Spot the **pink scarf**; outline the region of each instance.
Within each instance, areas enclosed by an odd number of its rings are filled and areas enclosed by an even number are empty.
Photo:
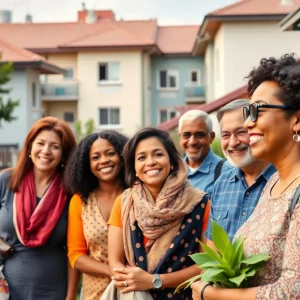
[[[32,248],[41,246],[45,244],[56,225],[62,213],[66,203],[67,197],[61,186],[59,175],[55,175],[49,187],[37,205],[33,169],[24,176],[18,192],[15,192],[13,206],[13,221],[17,235],[20,241],[24,246]]]

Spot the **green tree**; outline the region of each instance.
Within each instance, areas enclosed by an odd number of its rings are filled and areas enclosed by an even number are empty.
[[[223,158],[224,158],[224,155],[221,147],[220,138],[216,137],[212,144],[211,143],[211,147],[215,154]]]
[[[90,134],[94,132],[95,131],[95,127],[94,120],[92,119],[90,119],[85,122],[84,127],[85,129],[83,133],[82,126],[82,122],[79,120],[77,120],[74,124],[75,133],[77,141],[78,142],[85,137]]]
[[[2,94],[8,94],[10,93],[10,89],[2,87],[10,81],[11,77],[10,77],[13,70],[13,64],[11,63],[1,63],[0,65],[0,126],[1,128],[1,123],[2,121],[11,122],[16,119],[18,118],[12,115],[15,108],[19,105],[19,101],[14,101],[8,97],[7,101],[4,101],[3,97],[1,97]],[[1,53],[0,55],[0,60],[1,58]]]

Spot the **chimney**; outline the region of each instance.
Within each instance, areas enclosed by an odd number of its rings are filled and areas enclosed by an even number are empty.
[[[25,19],[25,23],[32,23],[33,19],[31,14],[26,14]]]
[[[102,20],[109,20],[113,21],[115,20],[115,16],[112,10],[87,10],[85,6],[82,6],[83,10],[79,11],[78,12],[77,22],[82,22],[91,24],[92,23],[96,23]]]
[[[11,23],[12,21],[12,12],[9,10],[0,10],[0,23]]]
[[[281,0],[281,5],[284,6],[293,6],[295,4],[293,0]]]
[[[88,10],[87,13],[85,20],[86,23],[88,24],[92,24],[96,23],[97,19],[96,14],[95,16],[94,10]]]

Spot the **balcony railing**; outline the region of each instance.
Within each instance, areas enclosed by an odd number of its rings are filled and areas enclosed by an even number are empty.
[[[205,100],[205,90],[203,86],[193,85],[186,85],[184,89],[185,99],[186,102],[204,102]]]
[[[41,94],[42,100],[47,101],[72,100],[78,100],[79,93],[78,82],[74,82],[70,83],[69,82],[67,83],[41,83]]]

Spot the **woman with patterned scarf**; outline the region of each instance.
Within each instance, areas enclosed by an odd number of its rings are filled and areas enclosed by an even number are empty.
[[[185,163],[181,158],[171,138],[167,132],[152,128],[145,128],[138,132],[125,146],[124,155],[126,170],[126,178],[129,188],[116,200],[111,213],[108,239],[109,251],[109,262],[115,286],[123,293],[135,291],[149,291],[154,299],[191,299],[191,289],[183,290],[174,295],[175,288],[180,284],[200,272],[199,268],[195,266],[189,255],[200,251],[199,240],[205,242],[204,234],[207,226],[209,215],[209,204],[208,197],[204,192],[194,189],[187,180],[187,168]]]

